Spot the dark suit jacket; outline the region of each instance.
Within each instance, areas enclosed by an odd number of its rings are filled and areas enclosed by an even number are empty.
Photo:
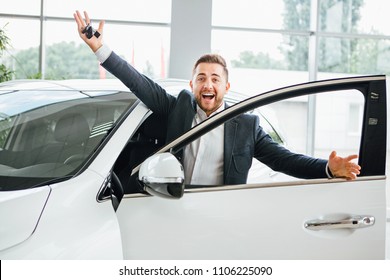
[[[269,135],[260,127],[258,117],[250,114],[243,114],[226,122],[224,129],[224,184],[242,184],[246,183],[248,173],[251,166],[253,156],[274,170],[282,172],[300,178],[323,178],[327,176],[325,170],[327,161],[293,153],[273,141]],[[177,98],[171,95],[149,78],[141,74],[125,61],[113,52],[109,57],[102,65],[110,72],[119,79],[147,106],[155,113],[168,117],[167,141],[173,140],[191,128],[193,119],[196,113],[196,101],[192,93],[187,90],[181,91]]]

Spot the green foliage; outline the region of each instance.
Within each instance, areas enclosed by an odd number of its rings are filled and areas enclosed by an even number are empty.
[[[309,30],[310,26],[310,20],[311,0],[284,0],[285,8],[285,12],[283,13],[283,17],[284,25],[287,30],[297,30],[295,31],[304,30]]]
[[[7,116],[3,114],[0,111],[0,148],[3,148],[4,145],[9,131],[8,126],[8,121]],[[5,34],[5,25],[0,31],[0,59],[5,51],[10,47],[10,41],[9,37]],[[11,80],[13,72],[7,68],[4,64],[0,64],[0,82]]]
[[[0,113],[0,149],[3,148],[4,148],[5,143],[9,133],[9,119],[4,116],[3,117]]]
[[[366,44],[365,40],[358,39],[328,38],[319,42],[319,71],[328,72],[353,73],[360,73],[364,72],[357,62],[359,59],[360,54],[358,53],[359,45]],[[356,33],[357,31],[356,26],[361,18],[360,13],[360,9],[364,2],[363,0],[322,0],[321,5],[320,30],[328,31],[328,25],[329,17],[328,13],[332,13],[335,8],[341,9],[341,18],[342,20],[339,26],[339,30],[329,30],[333,32],[348,33]],[[376,61],[373,65],[377,66]],[[369,61],[364,62],[369,64]]]
[[[30,49],[23,50],[18,52],[13,58],[16,63],[14,63],[15,67],[15,78],[18,79],[24,78],[29,78],[35,75],[39,72],[38,62],[39,60],[39,55],[38,48],[28,48]]]
[[[318,54],[318,70],[322,72],[330,72],[364,74],[375,74],[379,73],[390,74],[390,68],[386,62],[390,59],[390,49],[388,41],[384,40],[353,38],[327,37],[319,37]],[[283,42],[279,48],[284,57],[283,61],[276,60],[264,53],[254,53],[250,51],[243,51],[240,55],[238,60],[232,60],[232,67],[268,69],[279,69],[299,71],[307,71],[309,62],[309,39],[307,36],[291,35],[284,35]],[[364,4],[364,0],[322,0],[320,3],[319,30],[344,34],[358,33],[357,27],[361,17],[360,10]],[[284,0],[285,7],[285,11],[283,15],[284,29],[290,31],[309,31],[310,27],[311,5],[313,1],[307,0]],[[335,14],[340,16],[334,18]]]
[[[6,51],[10,46],[11,48],[9,37],[6,35],[5,30],[6,25],[2,28],[0,28],[0,59],[3,55],[4,51]],[[0,64],[0,82],[11,80],[12,78],[13,71],[9,70],[4,64]]]
[[[5,30],[6,24],[4,27],[0,29],[0,55],[2,55],[5,50],[9,47],[10,47],[10,40],[8,36],[6,35]]]
[[[363,0],[322,0],[320,8],[320,23],[319,30],[326,31],[346,33],[352,33],[356,32],[357,23],[360,19],[360,9],[363,4]],[[336,39],[328,38],[320,40],[319,53],[319,71],[351,73],[353,68],[357,70],[350,58],[356,56],[358,40]],[[284,45],[280,48],[288,62],[288,70],[308,71],[308,39],[300,36],[286,36],[284,40]],[[308,0],[284,0],[285,5],[284,26],[285,30],[309,30],[310,26],[310,14],[312,1]],[[329,30],[328,26],[331,17],[327,14],[335,10],[333,9],[341,9],[342,16],[333,20],[340,20],[340,30]],[[338,58],[337,62],[334,58]]]
[[[12,74],[15,72],[8,70],[8,69],[4,64],[0,64],[0,83],[3,82],[7,81],[12,79]]]
[[[244,51],[240,53],[239,60],[232,60],[232,66],[238,68],[245,68],[266,69],[284,69],[284,67],[281,62],[273,59],[267,54],[261,53],[256,54],[256,55],[251,51]]]
[[[308,39],[304,37],[298,36],[283,36],[283,45],[278,49],[284,54],[287,65],[287,70],[303,71],[307,71],[308,67]],[[296,31],[306,31],[310,29],[310,22],[311,2],[313,1],[307,0],[284,0],[285,7],[285,11],[283,15],[284,28],[287,30]]]
[[[45,79],[59,79],[82,78],[99,78],[99,63],[86,45],[77,45],[73,42],[61,42],[46,47]],[[38,59],[39,52],[38,48],[31,48],[18,52],[14,57],[19,61],[23,61],[23,65],[20,65],[16,71],[16,78],[41,78],[42,76],[38,69]]]

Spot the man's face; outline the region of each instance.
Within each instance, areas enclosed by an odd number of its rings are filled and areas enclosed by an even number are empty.
[[[230,87],[230,84],[227,82],[225,73],[222,66],[216,63],[200,63],[196,68],[192,79],[190,82],[190,86],[199,106],[206,114],[208,116],[215,111],[222,105],[223,99]]]

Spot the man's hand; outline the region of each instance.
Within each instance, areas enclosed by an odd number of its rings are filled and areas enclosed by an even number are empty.
[[[358,174],[359,176],[361,167],[357,164],[350,162],[354,159],[358,158],[358,156],[356,155],[351,155],[344,158],[337,156],[336,152],[334,150],[330,155],[328,165],[330,170],[335,177],[347,178],[345,179],[350,180],[356,179],[356,178]]]
[[[102,41],[103,33],[104,21],[100,21],[99,26],[97,30],[100,34],[100,36],[99,37],[93,36],[89,39],[88,38],[85,32],[84,34],[83,31],[88,24],[91,24],[91,22],[87,12],[84,12],[85,21],[83,18],[80,12],[78,11],[77,10],[75,14],[74,12],[74,17],[77,24],[79,36],[83,39],[93,52],[95,52],[103,45]]]

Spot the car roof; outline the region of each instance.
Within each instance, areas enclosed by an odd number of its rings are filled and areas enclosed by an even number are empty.
[[[0,84],[0,93],[25,90],[30,91],[76,91],[81,93],[79,94],[87,94],[92,97],[102,94],[107,94],[108,91],[117,92],[131,92],[119,79],[79,79],[57,80],[43,80],[21,79],[19,80],[13,80],[1,83]],[[167,78],[169,79],[158,79],[154,81],[167,90],[167,92],[173,95],[177,95],[184,89],[191,90],[189,86],[189,80],[175,79]],[[225,97],[225,99],[228,103],[233,104],[245,99],[246,95],[230,91]]]
[[[88,91],[111,90],[124,91],[130,91],[126,86],[114,79],[71,79],[69,80],[14,80],[6,82],[0,84],[0,90],[41,90],[65,90]]]

